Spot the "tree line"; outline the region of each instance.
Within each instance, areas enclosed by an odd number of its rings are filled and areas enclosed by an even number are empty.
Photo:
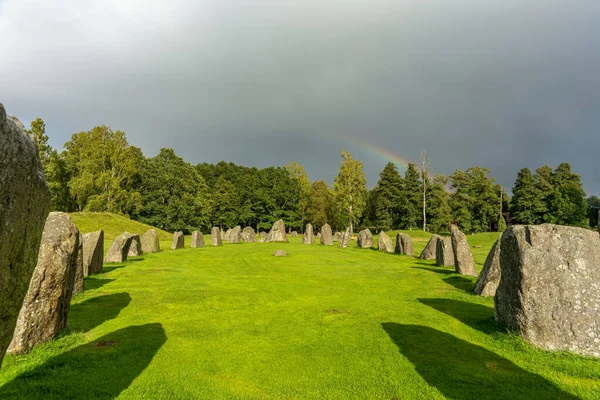
[[[65,212],[84,211],[117,213],[169,231],[181,230],[187,232],[197,229],[207,231],[212,225],[227,228],[239,225],[267,231],[277,219],[283,219],[291,229],[302,231],[305,224],[310,222],[317,228],[328,222],[334,229],[369,227],[376,231],[394,229],[423,229],[435,232],[446,231],[452,222],[468,233],[505,229],[507,220],[513,223],[552,223],[587,227],[596,225],[600,198],[592,196],[586,200],[579,176],[572,173],[569,163],[562,163],[554,170],[547,166],[539,167],[533,175],[526,167],[519,171],[511,198],[494,179],[487,168],[473,167],[466,170],[457,170],[448,176],[432,173],[429,169],[429,160],[423,152],[420,165],[409,163],[403,177],[394,163],[389,162],[380,173],[378,182],[372,190],[367,189],[362,163],[349,152],[342,150],[339,171],[331,187],[323,180],[311,182],[301,164],[292,161],[284,167],[274,166],[262,168],[240,166],[230,162],[190,164],[177,155],[173,149],[164,148],[154,157],[145,157],[140,148],[130,145],[124,132],[101,126],[72,135],[60,153],[49,145],[44,122],[39,118],[31,123],[31,133],[37,142],[46,179],[52,192],[52,209]]]

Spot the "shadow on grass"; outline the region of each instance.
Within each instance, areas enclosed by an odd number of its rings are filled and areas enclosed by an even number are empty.
[[[114,399],[134,381],[151,362],[155,354],[166,341],[166,335],[160,323],[153,323],[139,326],[131,326],[106,335],[91,343],[83,345],[50,359],[42,365],[23,373],[0,388],[0,399],[77,399],[81,398],[92,399]]]
[[[445,269],[442,267],[410,267],[416,269],[420,269],[429,271],[434,272],[440,274],[446,274],[446,275],[455,273],[455,271],[451,270]],[[431,264],[426,264],[422,263],[425,265],[429,265]]]
[[[462,290],[469,294],[473,294],[473,291],[475,284],[471,279],[460,276],[456,276],[452,277],[449,277],[442,280],[460,290]]]
[[[494,316],[494,308],[479,304],[440,298],[419,298],[418,301],[423,304],[433,308],[450,316],[475,329],[487,334],[489,334],[503,330],[500,324],[495,321]]]
[[[117,269],[123,268],[126,266],[123,264],[110,264],[108,265],[104,265],[102,271],[102,273],[107,273]]]
[[[563,391],[545,378],[522,369],[510,361],[484,348],[459,339],[452,335],[427,327],[416,325],[406,325],[395,323],[383,323],[382,327],[398,347],[400,352],[414,365],[417,372],[432,386],[436,388],[447,398],[460,399],[571,399],[577,398]]]
[[[84,283],[85,287],[84,290],[90,290],[97,289],[111,282],[115,281],[115,279],[105,279],[90,277],[86,277]]]
[[[121,310],[128,306],[131,300],[129,293],[117,293],[115,294],[105,295],[92,298],[71,306],[69,311],[68,320],[69,328],[74,331],[80,331],[87,332],[96,327],[109,320],[116,318],[119,314]]]

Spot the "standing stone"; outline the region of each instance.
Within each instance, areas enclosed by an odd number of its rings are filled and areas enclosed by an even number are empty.
[[[316,236],[317,236],[318,239],[321,239],[321,234],[319,231]]]
[[[260,231],[262,232],[259,233],[259,240],[257,241],[261,242],[264,242],[267,236],[267,234],[268,233]]]
[[[588,356],[600,357],[600,240],[597,232],[581,228],[545,224],[541,225],[519,225],[509,227],[501,236],[500,253],[501,280],[495,294],[495,311],[496,319],[510,329],[517,330],[525,340],[540,348],[549,350],[568,351]]]
[[[179,231],[178,231],[174,233],[171,248],[171,250],[182,249],[184,248],[184,236],[183,232]]]
[[[112,242],[106,255],[104,259],[104,263],[118,263],[123,262],[126,260],[133,237],[130,233],[125,232],[120,235]]]
[[[333,236],[333,241],[336,242],[341,241],[342,233],[338,232],[334,232],[336,233]]]
[[[403,233],[398,233],[396,237],[396,242],[395,253],[405,255],[414,256],[414,251],[411,237],[407,234]]]
[[[500,262],[500,238],[493,245],[487,257],[483,268],[478,278],[474,288],[474,293],[483,296],[489,297],[494,296],[501,279]]]
[[[224,241],[225,239],[225,232],[221,230],[220,231],[219,236],[220,234],[221,241]]]
[[[83,267],[84,277],[102,272],[104,251],[104,232],[101,230],[99,231],[87,233],[83,235]]]
[[[243,229],[241,235],[244,242],[251,243],[256,242],[256,234],[253,228],[249,226],[248,226]]]
[[[360,231],[357,238],[357,244],[359,248],[371,248],[373,245],[373,240],[374,242],[373,236],[370,230],[368,228]]]
[[[73,296],[84,291],[84,280],[85,274],[84,276],[83,255],[83,235],[79,234],[77,254],[75,274],[73,290]]]
[[[438,239],[442,237],[436,234],[433,234],[429,240],[425,248],[422,252],[419,257],[421,259],[427,260],[436,259],[437,249],[436,251],[437,247]]]
[[[141,240],[141,248],[144,253],[151,253],[160,252],[160,243],[155,229],[150,229],[142,235]]]
[[[383,253],[388,253],[393,254],[394,252],[394,247],[392,241],[388,235],[383,231],[379,232],[378,245],[379,250],[385,252]]]
[[[12,341],[7,352],[17,354],[30,351],[34,346],[52,339],[66,327],[76,272],[80,233],[68,214],[60,212],[54,212],[49,214],[42,237],[37,265],[31,279],[29,288],[22,305]]]
[[[290,237],[297,237],[297,231],[292,231],[290,235],[292,236]]]
[[[308,223],[306,226],[305,231],[303,235],[302,242],[302,244],[313,244],[314,242],[313,228],[312,224]]]
[[[465,235],[457,226],[453,225],[451,228],[451,233],[452,245],[455,261],[455,272],[461,275],[466,275],[477,276],[477,272],[474,266],[473,258]]]
[[[225,233],[225,234],[223,238],[225,242],[229,243],[231,234],[232,232],[232,228],[229,228]]]
[[[287,252],[286,252],[283,250],[276,250],[273,254],[273,256],[279,257],[283,257],[287,256]]]
[[[320,243],[323,245],[332,246],[333,244],[333,238],[331,228],[329,225],[330,224],[326,224],[322,226],[320,234]]]
[[[277,220],[273,225],[270,231],[265,240],[265,242],[288,242],[286,234],[285,225],[283,220]]]
[[[221,232],[219,228],[220,227],[213,227],[211,231],[211,245],[214,246],[221,246],[222,244]]]
[[[348,227],[344,233],[342,235],[340,242],[340,248],[344,248],[348,247],[351,237],[350,228]]]
[[[230,230],[230,232],[228,236],[228,243],[241,243],[242,241],[241,228],[240,226],[236,226]]]
[[[43,230],[50,204],[51,194],[45,181],[37,147],[19,121],[6,115],[4,107],[0,102],[0,365],[14,332],[20,310],[36,265]]]
[[[143,255],[143,253],[140,240],[140,236],[137,234],[132,234],[132,240],[129,249],[128,253],[128,257],[138,257]]]
[[[193,248],[197,248],[204,247],[204,242],[203,233],[199,231],[193,231],[192,234],[191,243],[191,247]]]
[[[454,255],[452,247],[452,242],[451,238],[438,236],[438,239],[436,247],[436,265],[441,266],[454,266],[455,262]]]

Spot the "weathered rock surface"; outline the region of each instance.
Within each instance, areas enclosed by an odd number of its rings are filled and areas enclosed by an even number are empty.
[[[197,248],[204,247],[205,245],[203,235],[203,233],[199,231],[194,231],[192,232],[191,243],[191,247],[193,248]]]
[[[344,248],[348,247],[351,237],[350,228],[348,227],[342,235],[341,239],[340,240],[340,248]]]
[[[78,245],[76,263],[75,275],[73,289],[73,296],[84,291],[84,281],[85,275],[84,277],[83,254],[83,235],[79,234]]]
[[[291,237],[297,237],[297,231],[293,231],[290,233]]]
[[[265,239],[265,242],[288,242],[286,234],[285,225],[283,220],[277,220],[273,225],[269,233]]]
[[[439,236],[436,247],[436,265],[441,266],[454,266],[455,262],[454,255],[452,247],[452,241],[450,237],[443,237]]]
[[[253,228],[249,226],[248,226],[243,229],[243,230],[241,234],[244,242],[251,243],[256,242],[256,234]]]
[[[0,102],[0,364],[11,340],[20,310],[36,265],[40,243],[51,200],[50,192],[45,181],[37,147],[19,121],[7,116],[3,105]]]
[[[374,240],[371,232],[368,228],[360,231],[357,238],[357,243],[358,247],[363,248],[371,248],[373,245]]]
[[[414,256],[414,251],[411,237],[407,234],[403,233],[398,233],[396,237],[396,242],[395,253],[405,255]]]
[[[272,254],[277,257],[282,257],[287,256],[287,253],[283,250],[277,250]]]
[[[229,243],[230,239],[231,231],[232,233],[232,228],[229,228],[225,233],[223,237],[223,240],[228,243]]]
[[[393,254],[395,250],[391,238],[383,231],[382,230],[379,234],[378,239],[378,246],[379,250],[385,252],[383,253],[388,253]]]
[[[323,245],[333,246],[333,237],[330,225],[326,224],[322,226],[320,233],[320,243]]]
[[[437,245],[438,239],[442,237],[436,234],[433,234],[427,244],[425,248],[420,255],[420,259],[430,260],[432,259],[436,259],[436,258]]]
[[[102,272],[104,251],[104,232],[102,230],[83,234],[83,267],[84,277]]]
[[[184,236],[183,232],[179,231],[178,231],[173,234],[173,239],[171,247],[171,250],[182,249],[184,248]]]
[[[511,226],[502,234],[500,246],[501,279],[495,295],[495,311],[496,319],[510,329],[518,330],[524,339],[538,347],[549,350],[564,350],[588,356],[600,357],[600,242],[598,232],[580,228],[546,224],[537,226],[529,225]]]
[[[141,245],[140,236],[137,234],[132,234],[132,240],[129,249],[128,253],[128,257],[138,257],[143,255],[143,251]]]
[[[302,242],[302,244],[313,244],[314,242],[313,228],[312,224],[308,223],[306,226],[305,231],[303,235]]]
[[[242,243],[241,227],[240,226],[236,226],[229,231],[231,231],[228,236],[228,243],[234,243],[232,244]]]
[[[321,238],[321,234],[319,231],[316,236],[317,236],[318,240],[319,239]]]
[[[342,236],[342,233],[340,232],[335,232],[335,234],[333,236],[333,241],[336,242],[340,241]]]
[[[213,227],[211,230],[211,245],[214,246],[220,246],[222,245],[222,241],[220,229],[217,227]]]
[[[160,252],[160,243],[155,229],[150,229],[142,235],[141,240],[141,245],[143,253],[151,253]]]
[[[500,238],[493,245],[487,257],[482,270],[478,278],[474,288],[474,293],[483,296],[489,297],[494,296],[501,279],[500,262]]]
[[[457,226],[453,225],[451,228],[451,233],[452,245],[455,262],[455,270],[457,274],[464,275],[477,276],[477,272],[475,268],[473,258],[465,235]]]
[[[66,327],[76,272],[80,233],[68,214],[60,212],[49,213],[45,226],[41,241],[38,261],[19,314],[17,324],[8,351],[17,354],[30,351],[35,345],[45,342],[53,338]]]
[[[129,232],[125,232],[120,235],[112,242],[106,255],[104,259],[104,263],[119,263],[125,261],[127,257],[133,236]]]

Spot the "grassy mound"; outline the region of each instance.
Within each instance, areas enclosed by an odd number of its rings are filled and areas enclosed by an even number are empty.
[[[72,213],[70,214],[75,224],[82,233],[104,230],[105,240],[112,240],[125,231],[141,235],[151,228],[156,229],[159,239],[167,241],[172,239],[172,234],[166,231],[130,219],[120,215],[109,213],[94,213],[86,212],[84,213]]]

